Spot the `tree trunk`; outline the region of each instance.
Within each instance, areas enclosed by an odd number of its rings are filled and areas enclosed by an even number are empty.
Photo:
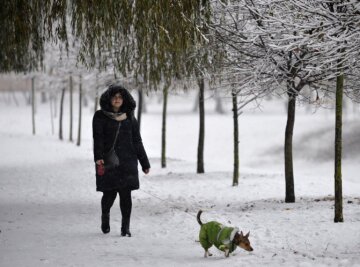
[[[166,124],[167,106],[168,94],[168,90],[170,86],[170,83],[166,82],[165,83],[163,90],[163,101],[162,120],[162,132],[161,155],[161,167],[164,168],[166,167]]]
[[[220,114],[224,114],[225,113],[222,103],[222,99],[219,95],[217,90],[215,90],[215,94],[214,96],[216,104],[215,107],[215,112]]]
[[[70,77],[69,83],[70,105],[70,119],[69,136],[69,141],[72,142],[73,140],[73,80],[71,75]]]
[[[82,78],[80,75],[79,88],[79,110],[78,127],[78,131],[77,142],[77,146],[80,146],[81,142],[81,131],[82,113],[82,97],[83,99],[82,92]]]
[[[192,112],[196,113],[194,112],[198,112],[199,106],[199,96],[200,98],[199,94],[200,93],[198,93],[195,99],[194,105],[192,111]]]
[[[94,114],[98,109],[98,104],[99,100],[98,95],[96,95],[94,101]]]
[[[46,103],[47,101],[46,93],[43,91],[41,93],[41,103]]]
[[[143,97],[143,91],[141,87],[139,90],[138,88],[138,108],[137,117],[139,128],[140,130],[141,124],[141,117],[142,113]]]
[[[35,113],[36,103],[35,86],[35,77],[32,77],[31,82],[31,87],[32,97],[31,95],[32,103],[32,132],[34,136],[36,134],[35,121]]]
[[[12,93],[13,99],[14,101],[16,106],[19,106],[18,100],[17,100],[15,91],[13,90],[12,89]]]
[[[204,173],[204,149],[205,129],[205,120],[204,99],[204,78],[202,77],[198,79],[199,91],[199,138],[198,142],[197,163],[197,173]]]
[[[51,124],[51,130],[53,136],[54,134],[54,122],[53,107],[53,96],[51,93],[49,97],[50,106],[50,110]]]
[[[237,96],[236,91],[233,87],[232,91],[232,95],[233,113],[234,135],[234,161],[233,180],[233,186],[238,186],[239,172],[239,138],[238,119],[238,113]]]
[[[57,101],[58,97],[58,93],[56,92],[55,91],[53,96],[54,104],[54,118],[57,118],[57,103],[58,103]]]
[[[63,126],[62,128],[63,124],[63,108],[65,92],[65,86],[62,90],[60,102],[60,106],[59,123],[59,139],[62,140],[63,140]]]
[[[343,93],[344,75],[340,74],[337,78],[336,85],[336,107],[335,130],[335,176],[334,174],[335,182],[335,213],[334,222],[343,222],[343,211],[342,188],[342,174],[341,170],[342,150],[342,115]]]
[[[96,112],[98,108],[99,96],[98,80],[98,74],[96,74],[96,86],[95,90],[96,90],[95,94],[94,107],[94,113]]]
[[[83,94],[83,98],[82,103],[83,101],[83,105],[86,109],[88,106],[88,99],[86,95],[87,94]]]
[[[295,120],[295,114],[296,96],[292,93],[289,97],[288,105],[287,120],[285,135],[285,144],[284,148],[285,164],[285,175],[286,193],[285,202],[290,203],[295,202],[294,182],[293,167],[292,147],[293,133],[294,126]]]

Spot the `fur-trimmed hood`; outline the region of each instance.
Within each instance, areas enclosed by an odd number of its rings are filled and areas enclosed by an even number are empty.
[[[108,112],[112,112],[111,99],[115,94],[120,93],[123,98],[123,103],[120,109],[121,112],[127,113],[128,116],[132,115],[136,107],[136,103],[134,99],[127,89],[126,89],[120,85],[110,85],[108,89],[101,95],[100,100],[100,105],[101,109]]]

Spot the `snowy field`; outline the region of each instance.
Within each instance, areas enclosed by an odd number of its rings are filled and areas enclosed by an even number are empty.
[[[226,103],[227,114],[221,115],[214,112],[214,101],[207,98],[206,109],[205,174],[196,174],[196,157],[198,133],[198,115],[192,112],[194,102],[193,96],[180,94],[169,99],[167,144],[168,168],[160,169],[161,113],[161,104],[156,97],[147,98],[147,112],[143,115],[141,128],[143,139],[152,167],[149,175],[140,177],[141,189],[133,192],[133,209],[131,225],[132,238],[120,237],[121,215],[116,201],[111,213],[111,232],[105,236],[100,229],[100,205],[101,193],[96,192],[92,148],[91,124],[93,104],[83,110],[82,143],[80,147],[68,141],[68,107],[65,107],[64,132],[65,141],[60,142],[57,137],[58,119],[55,120],[55,136],[51,132],[49,104],[39,104],[36,117],[37,135],[32,137],[31,110],[18,96],[20,107],[0,97],[0,266],[155,266],[360,266],[360,133],[359,106],[355,114],[351,108],[344,117],[344,151],[343,170],[344,223],[333,224],[334,211],[333,206],[333,166],[334,110],[307,111],[305,107],[298,107],[294,133],[294,163],[296,203],[284,204],[284,178],[282,145],[284,137],[286,119],[284,102],[279,100],[264,103],[261,111],[248,108],[240,118],[240,179],[238,187],[232,187],[232,120],[231,107]],[[216,220],[225,224],[239,227],[244,232],[250,231],[250,239],[254,252],[238,249],[227,258],[219,251],[212,249],[213,257],[203,258],[203,250],[198,242],[199,227],[195,217],[198,209],[203,209],[202,222]],[[77,134],[77,116],[74,121],[74,140]]]

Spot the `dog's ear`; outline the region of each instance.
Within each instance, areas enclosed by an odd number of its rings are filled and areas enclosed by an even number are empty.
[[[250,234],[250,230],[245,236],[247,238],[248,238]]]
[[[241,230],[240,235],[242,238],[243,236],[243,232]]]

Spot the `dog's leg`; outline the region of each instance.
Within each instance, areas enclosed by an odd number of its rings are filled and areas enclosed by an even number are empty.
[[[214,255],[207,250],[205,250],[205,252],[204,257],[207,258],[207,256],[211,256]]]
[[[229,257],[229,249],[225,249],[225,256],[228,257]]]

